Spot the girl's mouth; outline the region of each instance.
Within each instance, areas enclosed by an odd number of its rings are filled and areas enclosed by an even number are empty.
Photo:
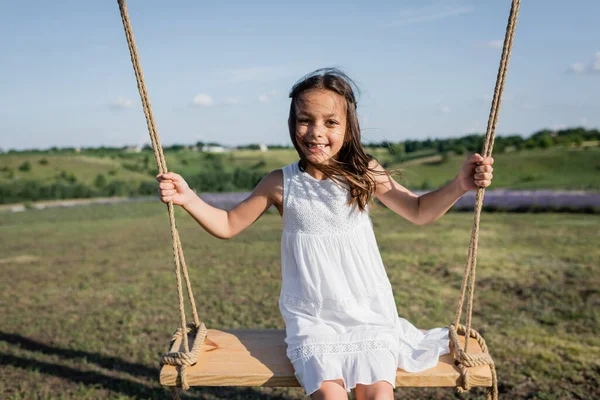
[[[330,146],[323,144],[317,144],[307,143],[307,146],[310,152],[315,153],[321,152]]]

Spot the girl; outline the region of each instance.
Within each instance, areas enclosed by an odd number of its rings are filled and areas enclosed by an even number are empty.
[[[274,204],[283,218],[281,249],[282,287],[278,305],[286,326],[287,355],[304,390],[313,399],[347,399],[347,394],[354,388],[357,399],[392,399],[397,367],[413,373],[436,367],[439,356],[450,351],[447,328],[436,328],[423,332],[398,315],[390,283],[380,256],[368,211],[370,202],[375,195],[386,206],[409,221],[419,225],[430,223],[442,216],[468,190],[490,186],[493,160],[474,154],[464,162],[457,176],[444,187],[421,196],[416,195],[395,181],[374,158],[364,153],[356,110],[357,106],[351,79],[337,69],[321,69],[296,82],[290,93],[289,134],[300,160],[270,173],[258,184],[249,197],[229,211],[212,207],[199,198],[180,175],[170,172],[158,176],[161,202],[182,206],[208,233],[222,239],[229,239],[246,229]]]

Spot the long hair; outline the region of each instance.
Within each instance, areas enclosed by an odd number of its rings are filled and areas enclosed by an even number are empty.
[[[323,68],[315,71],[305,76],[295,83],[290,92],[289,96],[291,100],[288,124],[291,140],[300,157],[299,166],[301,170],[305,171],[308,164],[319,170],[328,178],[339,183],[344,183],[348,185],[350,194],[349,205],[356,203],[361,211],[365,209],[367,204],[373,199],[376,186],[376,182],[373,174],[384,174],[369,168],[369,162],[375,158],[366,153],[361,142],[361,133],[357,113],[357,103],[353,87],[359,90],[355,83],[343,72],[335,68]],[[329,90],[342,96],[346,101],[346,130],[343,144],[336,157],[331,159],[331,165],[323,165],[310,162],[305,155],[306,145],[297,139],[296,124],[296,105],[301,94],[313,89]],[[386,170],[385,175],[391,176]]]

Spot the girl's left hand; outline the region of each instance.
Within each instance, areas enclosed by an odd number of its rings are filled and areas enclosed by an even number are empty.
[[[480,187],[485,188],[489,186],[493,177],[492,173],[493,169],[492,165],[494,161],[492,157],[483,158],[480,154],[475,153],[464,162],[458,175],[458,179],[461,189],[466,190],[474,190]]]

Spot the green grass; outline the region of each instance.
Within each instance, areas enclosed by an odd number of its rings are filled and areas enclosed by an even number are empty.
[[[29,211],[24,213],[0,214],[0,274],[0,399],[166,399],[169,393],[158,385],[158,360],[179,322],[168,219],[164,205],[156,202]],[[484,214],[481,220],[474,327],[484,335],[497,365],[502,399],[591,399],[600,397],[600,250],[598,246],[599,216],[564,214]],[[270,212],[237,237],[225,242],[208,235],[188,216],[177,209],[178,224],[201,319],[211,328],[249,328],[284,329],[277,303],[280,287],[279,243],[282,223],[278,214]],[[377,237],[400,314],[421,328],[447,325],[453,318],[464,265],[472,221],[471,213],[449,213],[433,224],[421,226],[412,225],[381,206],[372,212]],[[301,388],[195,388],[186,393],[185,398],[210,399],[256,399],[303,398]],[[452,389],[396,389],[396,398],[444,399],[456,396]],[[483,389],[474,389],[468,399],[483,399]]]
[[[491,188],[538,189],[600,190],[600,148],[572,149],[558,148],[526,150],[493,155],[494,161],[494,176]],[[466,156],[452,156],[445,162],[441,162],[441,156],[437,160],[412,162],[404,164],[395,164],[391,166],[404,169],[403,184],[413,187],[421,187],[426,180],[430,188],[437,188],[455,176]]]
[[[98,174],[103,174],[109,182],[113,180],[120,180],[137,183],[149,179],[148,175],[133,171],[124,168],[122,160],[116,159],[84,156],[60,155],[28,155],[9,154],[0,156],[0,183],[9,183],[12,179],[25,180],[37,180],[43,182],[54,181],[63,171],[68,175],[73,174],[79,182],[91,185]],[[27,161],[31,166],[30,171],[20,171],[18,167]],[[13,169],[14,177],[10,178],[5,168]],[[41,164],[40,161],[45,159],[48,164]]]

